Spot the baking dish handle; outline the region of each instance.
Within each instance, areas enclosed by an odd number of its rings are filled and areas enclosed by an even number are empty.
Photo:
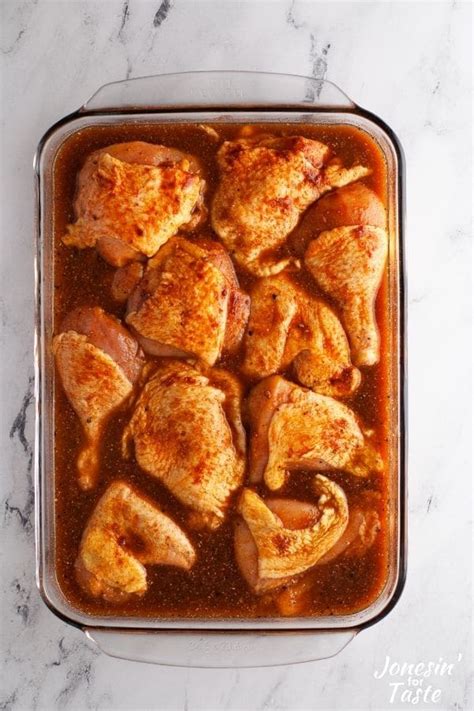
[[[202,110],[214,108],[237,108],[244,109],[259,108],[277,109],[283,107],[300,108],[314,111],[314,108],[350,110],[357,107],[344,92],[331,82],[313,77],[259,72],[219,71],[205,72],[188,72],[141,77],[107,84],[101,87],[80,109],[80,113],[91,113],[107,111],[129,112],[187,110]]]
[[[318,632],[293,631],[263,632],[256,631],[248,632],[221,631],[191,632],[177,632],[173,630],[147,631],[85,628],[86,636],[98,645],[101,650],[112,657],[167,666],[207,668],[241,668],[275,666],[314,661],[335,656],[355,637],[357,630],[341,630]]]

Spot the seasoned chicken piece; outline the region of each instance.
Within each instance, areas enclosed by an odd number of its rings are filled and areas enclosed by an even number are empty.
[[[348,510],[346,496],[339,486],[322,475],[316,475],[314,479],[314,489],[319,498],[316,505],[293,500],[279,499],[264,501],[251,489],[243,489],[238,508],[243,520],[237,522],[234,537],[234,546],[237,563],[243,576],[255,592],[260,593],[279,587],[289,582],[292,577],[302,573],[313,566],[330,550],[343,534],[348,522]]]
[[[211,126],[203,124],[199,124],[199,128],[206,133],[209,138],[216,142],[220,140],[220,138],[219,134],[215,128]]]
[[[251,310],[249,323],[245,338],[245,357],[242,370],[251,377],[262,378],[286,369],[292,364],[300,382],[318,392],[336,397],[343,397],[352,394],[360,384],[360,372],[351,364],[349,347],[345,333],[337,317],[322,301],[310,296],[292,282],[289,276],[282,274],[258,280],[251,293]]]
[[[192,228],[200,221],[203,213],[203,194],[205,183],[201,177],[198,161],[193,157],[173,148],[138,141],[128,143],[116,144],[93,152],[87,159],[79,174],[74,209],[76,221],[68,226],[63,241],[66,245],[80,248],[95,247],[104,259],[113,266],[123,266],[129,262],[153,256],[166,241],[181,229]]]
[[[346,529],[342,535],[331,549],[319,559],[315,567],[303,576],[287,585],[284,590],[279,591],[276,600],[280,614],[287,616],[303,615],[309,604],[311,591],[317,583],[317,568],[321,565],[329,563],[342,556],[361,557],[370,549],[376,540],[381,528],[380,518],[375,508],[377,495],[375,492],[367,492],[360,503],[349,507],[349,517]]]
[[[147,590],[146,565],[167,565],[189,570],[195,562],[196,555],[192,545],[183,531],[155,505],[124,482],[115,480],[107,489],[96,506],[84,531],[75,565],[76,577],[82,588],[91,596],[101,597],[110,602],[123,602],[131,596],[142,596]]]
[[[111,293],[114,300],[120,303],[125,303],[138,285],[142,278],[144,273],[144,267],[142,263],[138,262],[131,262],[116,270],[112,282],[111,289]]]
[[[170,361],[159,367],[146,383],[136,404],[132,418],[125,430],[123,439],[124,455],[128,453],[133,442],[136,460],[142,469],[161,480],[181,502],[193,510],[192,525],[217,528],[224,519],[230,495],[242,484],[245,462],[245,436],[240,417],[241,387],[236,378],[229,373],[209,369],[204,373],[186,362]]]
[[[233,440],[235,444],[236,450],[242,456],[246,457],[246,435],[241,416],[243,391],[240,381],[231,373],[223,369],[214,368],[212,369],[201,365],[201,370],[207,375],[213,387],[220,389],[224,393],[225,397],[222,405],[232,432]]]
[[[359,225],[370,225],[381,228],[386,228],[387,220],[385,208],[381,200],[374,192],[361,182],[356,182],[332,192],[314,204],[306,214],[300,227],[314,233],[354,224]]]
[[[363,432],[355,415],[349,408],[336,400],[300,387],[279,376],[271,376],[260,383],[251,392],[248,402],[248,410],[251,427],[250,456],[250,480],[257,483],[263,479],[270,490],[278,490],[285,482],[287,473],[296,470],[324,470],[339,469],[357,476],[366,476],[372,472],[380,472],[383,467],[382,459]]]
[[[310,243],[305,256],[305,263],[320,286],[337,301],[341,309],[342,319],[350,340],[353,362],[359,366],[370,366],[378,362],[380,357],[379,333],[376,322],[374,304],[384,271],[388,248],[388,235],[386,229],[386,219],[384,207],[377,195],[361,184],[346,187],[322,199],[317,206],[318,215],[325,214],[327,227]]]
[[[343,555],[349,554],[354,557],[360,557],[366,553],[373,545],[381,529],[381,523],[379,515],[376,509],[380,496],[377,492],[369,491],[362,494],[360,501],[350,508],[350,512],[348,524],[343,536],[337,542],[319,561],[318,564],[326,564]]]
[[[220,175],[220,181],[212,203],[211,216],[213,228],[237,262],[256,276],[266,276],[278,273],[296,260],[290,257],[279,257],[274,251],[283,246],[289,233],[294,229],[303,211],[326,191],[344,185],[368,174],[370,170],[359,165],[347,170],[341,167],[338,159],[331,159],[331,151],[327,146],[317,141],[298,136],[286,137],[275,137],[266,135],[223,142],[217,154]]]
[[[241,340],[248,318],[250,298],[241,291],[230,259],[220,243],[203,240],[194,243],[180,237],[175,237],[170,240],[149,263],[144,276],[129,299],[126,320],[146,352],[154,355],[179,357],[192,355],[201,358],[209,365],[213,365],[223,352],[236,350]]]
[[[86,438],[86,443],[81,450],[77,462],[79,486],[83,489],[89,489],[95,486],[99,463],[100,439],[109,416],[127,400],[140,373],[143,363],[143,355],[136,341],[117,320],[98,307],[77,308],[65,318],[60,334],[53,339],[53,349],[59,374],[66,394],[81,422]]]

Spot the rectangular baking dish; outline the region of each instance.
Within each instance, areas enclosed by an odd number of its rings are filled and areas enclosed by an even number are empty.
[[[36,370],[36,437],[35,458],[37,581],[42,597],[51,610],[65,621],[82,629],[107,653],[124,658],[180,666],[224,667],[273,665],[313,660],[335,655],[362,629],[380,620],[397,602],[404,584],[406,562],[405,319],[403,244],[404,194],[404,166],[402,150],[394,133],[379,118],[355,105],[342,91],[329,82],[299,76],[238,72],[194,72],[141,78],[105,85],[79,110],[56,123],[41,139],[35,159],[37,195],[36,306],[35,366]],[[55,572],[55,506],[53,401],[53,367],[51,347],[53,323],[54,262],[53,253],[55,183],[54,174],[55,158],[61,146],[72,134],[90,126],[111,126],[123,123],[144,124],[174,122],[210,123],[268,122],[303,123],[350,125],[368,133],[383,152],[387,168],[389,251],[388,263],[389,381],[391,400],[389,431],[389,569],[386,584],[378,598],[367,608],[353,615],[309,618],[235,620],[165,619],[91,616],[72,607],[60,589]]]

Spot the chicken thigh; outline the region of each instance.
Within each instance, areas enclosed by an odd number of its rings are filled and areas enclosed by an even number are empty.
[[[179,357],[192,355],[201,358],[209,365],[213,365],[223,352],[235,350],[240,342],[247,322],[249,310],[249,297],[241,291],[231,261],[220,243],[203,240],[195,243],[177,236],[170,240],[149,263],[144,276],[128,301],[126,321],[146,352],[154,355]]]
[[[320,142],[299,136],[277,137],[266,135],[223,142],[217,156],[220,173],[220,181],[212,203],[211,214],[213,228],[236,261],[257,277],[279,273],[295,259],[279,256],[274,252],[283,246],[289,233],[294,229],[303,211],[326,191],[349,183],[368,174],[369,170],[361,165],[345,170],[338,160],[332,158],[330,149]]]
[[[318,564],[326,564],[341,556],[348,554],[354,557],[361,557],[371,548],[381,530],[381,521],[377,508],[381,495],[373,491],[362,492],[358,502],[350,507],[350,513],[347,527],[343,535],[331,549],[319,560]]]
[[[379,335],[375,315],[375,301],[384,271],[388,248],[385,208],[374,192],[362,185],[353,185],[342,189],[321,199],[315,209],[320,216],[324,215],[325,229],[309,245],[305,255],[305,263],[319,285],[339,303],[342,319],[349,337],[353,362],[359,366],[370,366],[376,364],[380,357]]]
[[[128,299],[138,285],[144,274],[144,267],[143,263],[137,262],[131,262],[115,270],[111,286],[111,294],[113,299],[121,304],[126,303]]]
[[[124,482],[115,480],[107,489],[96,506],[84,531],[75,565],[76,577],[82,588],[91,596],[101,597],[110,602],[123,602],[131,596],[141,596],[147,591],[147,577],[145,565],[167,565],[189,570],[195,561],[195,551],[185,533],[155,505]]]
[[[337,558],[349,555],[354,558],[360,558],[373,546],[381,529],[381,523],[379,515],[376,509],[378,495],[370,490],[363,495],[358,503],[349,507],[349,517],[345,531],[330,550],[318,560],[316,566],[306,574],[290,582],[284,589],[279,591],[275,600],[280,614],[287,616],[294,616],[304,614],[310,602],[311,592],[317,582],[318,567],[330,563]]]
[[[349,347],[345,333],[336,315],[321,301],[305,293],[302,288],[293,283],[288,275],[282,274],[276,276],[260,279],[251,292],[251,310],[249,323],[245,338],[245,358],[243,364],[243,372],[252,377],[263,378],[286,369],[292,364],[297,378],[303,384],[320,393],[336,397],[343,397],[352,394],[360,383],[360,372],[351,364]]]
[[[237,563],[244,578],[255,592],[262,593],[288,583],[291,578],[311,568],[331,549],[344,533],[348,519],[347,497],[339,486],[322,475],[315,475],[314,488],[319,500],[314,505],[299,501],[284,499],[262,500],[252,489],[244,489],[237,508],[242,517],[236,524],[234,538],[234,547]]]
[[[98,472],[100,441],[107,421],[111,414],[124,403],[131,394],[143,364],[143,355],[136,341],[118,321],[98,307],[77,308],[67,316],[62,325],[62,332],[53,339],[53,348],[57,367],[64,390],[82,425],[86,438],[86,444],[82,447],[77,462],[79,487],[89,490],[95,486]]]
[[[247,404],[251,427],[250,456],[250,480],[257,483],[263,479],[270,490],[276,490],[282,487],[290,470],[325,470],[338,469],[357,476],[365,476],[382,470],[383,465],[381,457],[364,434],[354,413],[347,407],[333,398],[318,394],[289,382],[280,376],[271,376],[263,381],[252,390]]]
[[[224,519],[230,495],[242,484],[245,462],[245,436],[240,417],[241,386],[235,377],[224,371],[200,370],[186,362],[169,361],[157,369],[147,381],[137,402],[130,422],[124,432],[123,443],[125,456],[133,442],[136,460],[143,470],[161,480],[182,503],[192,509],[191,524],[197,526],[218,527]]]
[[[69,225],[63,239],[64,244],[80,248],[95,247],[104,259],[113,266],[120,267],[132,261],[153,256],[163,244],[181,228],[193,228],[203,215],[203,193],[205,184],[200,175],[199,164],[195,158],[175,149],[137,141],[129,143],[116,144],[93,152],[87,159],[79,174],[74,209],[76,221]]]

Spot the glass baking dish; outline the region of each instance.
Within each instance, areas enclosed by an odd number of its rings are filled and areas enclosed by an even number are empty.
[[[330,82],[299,76],[257,73],[216,71],[150,76],[106,85],[97,91],[83,107],[53,125],[41,140],[35,158],[37,197],[36,302],[36,338],[35,342],[36,398],[35,462],[37,583],[44,601],[53,612],[66,622],[80,628],[108,654],[123,658],[178,666],[221,667],[267,666],[307,661],[334,656],[362,629],[377,622],[391,610],[399,598],[404,584],[406,563],[405,309],[403,247],[404,195],[404,164],[401,146],[393,131],[377,117],[355,105],[343,92]],[[303,123],[350,125],[368,133],[380,148],[386,160],[389,231],[388,285],[389,351],[389,385],[391,392],[389,459],[389,568],[385,586],[378,598],[367,608],[353,615],[305,618],[190,620],[92,616],[74,608],[62,593],[55,572],[55,506],[52,354],[53,304],[54,164],[59,148],[72,134],[90,126],[111,126],[124,123],[142,124],[174,122],[211,123],[283,122],[295,124]]]

